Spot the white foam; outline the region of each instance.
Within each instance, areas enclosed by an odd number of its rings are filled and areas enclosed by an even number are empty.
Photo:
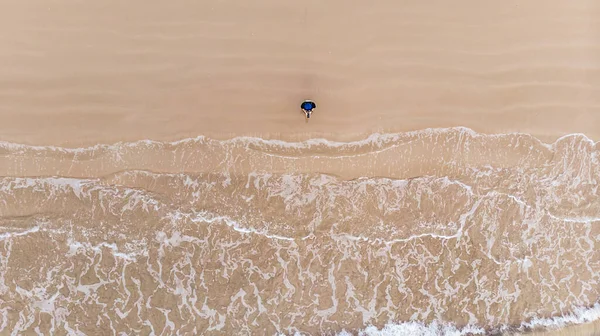
[[[564,327],[570,325],[580,324],[592,322],[600,319],[600,303],[595,303],[592,307],[588,308],[577,307],[570,313],[559,317],[549,318],[535,318],[528,322],[523,322],[520,329],[529,328],[544,328],[555,329]]]
[[[117,258],[128,261],[136,261],[138,256],[146,255],[147,251],[143,250],[127,253],[119,251],[117,245],[113,243],[111,244],[103,242],[97,245],[93,245],[85,242],[83,243],[74,240],[70,238],[68,241],[69,250],[66,256],[71,256],[75,255],[80,251],[91,250],[98,254],[102,253],[102,248],[106,248],[112,253],[115,258]]]
[[[259,190],[269,183],[269,197],[277,196],[284,199],[286,205],[302,208],[314,200],[316,196],[316,189],[309,192],[304,192],[304,181],[296,175],[284,175],[279,178],[272,178],[280,182],[270,181],[271,175],[260,173],[250,174],[246,188],[253,186]],[[436,322],[427,325],[416,321],[395,324],[390,324],[381,329],[371,326],[360,331],[359,335],[450,335],[485,334],[485,330],[475,325],[459,328],[451,324]],[[271,239],[291,241],[298,239],[305,239],[311,235],[303,238],[274,235],[267,229],[252,227],[252,223],[245,224],[245,217],[240,218],[234,215],[223,214],[213,214],[209,212],[196,212],[192,210],[184,213],[179,210],[168,211],[167,217],[174,223],[180,223],[184,217],[196,222],[224,224],[238,232],[249,235],[260,235]],[[251,143],[259,143],[284,147],[307,148],[313,145],[325,145],[331,147],[351,146],[369,144],[380,146],[387,141],[404,140],[409,133],[397,134],[373,134],[364,140],[352,142],[334,142],[323,139],[314,139],[301,142],[287,142],[276,140],[267,140],[256,138],[242,137],[229,140],[207,140],[218,144],[238,142],[244,145]],[[524,330],[531,328],[559,328],[570,324],[583,323],[600,319],[600,303],[589,309],[583,308],[574,310],[571,314],[554,318],[535,318],[511,329]],[[116,258],[127,263],[137,261],[137,257],[145,254],[144,250],[127,245],[123,246],[106,242],[95,245],[77,242],[70,240],[67,258],[83,251],[91,250],[95,253],[101,253],[106,250]],[[90,193],[85,180],[55,178],[19,179],[18,187],[25,187],[29,188],[39,186],[45,187],[49,184],[64,192],[73,192],[80,198]],[[460,216],[459,227],[453,227],[453,231],[445,231],[441,233],[429,232],[414,234],[407,234],[401,238],[385,241],[388,244],[406,242],[424,237],[429,237],[441,240],[460,239],[465,233],[465,223],[475,212],[480,203],[477,201]],[[115,193],[119,200],[123,194],[129,201],[121,208],[128,211],[142,204],[147,211],[146,204],[157,206],[160,202],[151,198],[147,203],[144,197],[145,193],[128,188],[122,193]],[[185,235],[178,231],[173,231],[168,235],[161,231],[155,238],[166,246],[178,246],[186,241],[203,242],[199,239]],[[600,216],[584,213],[580,215],[576,214],[559,217],[548,213],[548,218],[568,223],[584,223],[589,227],[591,222],[600,220]],[[335,293],[344,289],[336,288],[336,276],[331,270],[328,278],[333,291],[332,306],[320,311],[314,312],[324,319],[335,313],[338,309]],[[531,268],[535,269],[540,260],[520,255],[514,261],[520,266],[520,270],[528,274]],[[372,240],[359,232],[354,235],[346,233],[332,234],[332,238],[349,241],[367,242]],[[34,233],[44,229],[44,226],[36,226],[27,230],[0,234],[0,240],[8,240],[13,237]],[[363,304],[359,305],[357,300],[356,308],[363,314],[363,323],[369,323],[376,314],[373,308],[369,305]],[[486,194],[492,196],[500,195],[524,207],[529,206],[525,198],[495,191],[491,191]],[[121,150],[123,146],[129,147],[140,146],[162,146],[166,144],[150,141],[140,141],[135,143],[121,144],[111,149]],[[218,315],[218,322],[216,310],[213,311],[211,325],[218,330],[225,325],[225,316]],[[323,187],[329,184],[329,177],[322,175],[317,179],[309,181],[312,187]],[[198,189],[199,181],[184,175],[183,185],[191,189]],[[457,183],[471,195],[473,192],[470,186],[459,181],[453,181],[444,176],[446,183]],[[483,136],[490,137],[503,135],[479,135],[468,129],[457,128],[452,130],[457,130],[475,137]],[[390,180],[394,185],[394,189],[403,189],[408,180]],[[498,292],[502,302],[509,302],[505,298],[514,295],[507,293],[505,287]],[[40,309],[52,309],[51,301],[45,302],[40,301]],[[427,308],[427,313],[439,313],[443,310],[434,306]],[[88,293],[95,288],[78,286],[76,290]],[[176,144],[187,141],[205,141],[204,136],[194,139],[183,140],[170,144]],[[347,300],[355,298],[354,290],[347,289]],[[378,183],[389,179],[367,179],[365,183]],[[227,187],[232,182],[228,174],[222,186]],[[393,209],[397,211],[386,199],[381,199],[386,201],[382,205],[389,205],[388,210]],[[490,235],[490,250],[497,236]],[[498,264],[505,261],[497,261],[490,252],[488,257]],[[537,221],[540,217],[524,218],[529,221]],[[99,184],[98,180],[89,180],[89,184]],[[203,311],[212,310],[204,303]],[[184,291],[183,287],[177,287],[177,293]],[[7,189],[15,188],[15,184],[7,185]],[[441,287],[447,292],[455,288]],[[387,306],[388,311],[399,308]],[[344,190],[339,191],[339,195],[346,195]],[[434,132],[440,132],[450,129],[438,129]],[[411,133],[425,134],[423,130]],[[255,195],[244,199],[249,202]],[[471,322],[477,321],[472,314]],[[497,321],[502,321],[503,316],[499,316]],[[535,212],[545,210],[541,208],[531,212]],[[556,142],[561,141],[569,136],[565,136]],[[561,185],[561,181],[556,181],[557,186]],[[515,294],[518,298],[519,293],[517,288]],[[570,136],[585,137],[577,134]],[[117,188],[112,186],[100,188]],[[357,191],[350,188],[348,192]],[[99,204],[104,208],[104,202]],[[378,243],[384,241],[375,239]],[[423,314],[420,318],[427,318]],[[343,332],[339,335],[349,334]],[[593,287],[593,282],[588,285]]]
[[[358,335],[363,336],[451,336],[474,335],[484,335],[488,334],[484,328],[473,325],[470,325],[460,328],[448,323],[442,323],[435,321],[430,324],[424,324],[420,322],[411,321],[397,324],[388,324],[380,329],[370,326],[358,331]],[[589,308],[585,308],[579,307],[574,309],[572,313],[557,317],[547,318],[533,318],[528,322],[524,322],[517,327],[503,326],[494,331],[507,331],[511,329],[515,331],[523,332],[533,329],[557,329],[579,324],[589,323],[600,319],[600,303],[596,303],[595,305]],[[352,334],[344,330],[336,335],[343,336],[350,336]]]
[[[246,228],[236,221],[226,216],[215,216],[205,211],[203,212],[198,212],[195,217],[191,219],[194,222],[213,223],[218,222],[223,223],[230,227],[234,230],[241,233],[250,234],[256,234],[261,235],[270,239],[282,240],[287,241],[294,241],[294,238],[277,235],[270,234],[264,231],[260,231],[253,228]]]
[[[455,132],[468,135],[475,138],[480,137],[494,138],[519,135],[531,135],[515,132],[488,134],[478,133],[468,127],[460,127],[437,128],[429,128],[413,131],[394,133],[374,133],[363,139],[345,142],[329,140],[324,138],[316,138],[295,142],[273,139],[265,139],[258,137],[241,136],[225,140],[218,140],[200,136],[192,138],[186,138],[169,142],[163,142],[147,139],[130,142],[119,142],[111,144],[101,144],[85,147],[70,147],[50,146],[30,145],[0,141],[0,148],[18,152],[29,150],[34,151],[48,151],[72,154],[90,153],[108,151],[118,151],[123,148],[150,147],[158,147],[182,145],[194,143],[206,143],[213,142],[223,144],[233,144],[242,145],[255,144],[298,149],[309,148],[313,146],[325,146],[330,148],[372,146],[379,147],[404,138]],[[554,147],[558,143],[573,138],[581,138],[593,145],[599,144],[580,132],[562,136],[552,143],[545,143],[535,138],[540,144],[550,148]]]

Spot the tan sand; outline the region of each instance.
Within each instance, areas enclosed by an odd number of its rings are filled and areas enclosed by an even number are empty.
[[[394,132],[433,127],[464,126],[486,133],[525,132],[550,142],[562,135],[579,132],[600,140],[599,48],[600,6],[595,0],[563,1],[465,1],[457,2],[380,1],[375,4],[357,1],[316,1],[286,2],[263,0],[244,3],[237,1],[178,1],[161,4],[136,0],[127,2],[111,0],[91,3],[71,0],[29,1],[5,0],[0,17],[0,132],[3,140],[21,143],[75,145],[143,139],[171,140],[203,134],[221,138],[244,134],[287,139],[303,139],[318,136],[346,140],[378,132]],[[317,101],[319,108],[311,123],[305,124],[297,105],[307,97]]]
[[[589,306],[600,298],[600,212],[598,145],[588,140],[600,140],[600,4],[596,1],[382,1],[375,3],[352,1],[177,1],[160,3],[143,1],[5,0],[0,13],[0,232],[0,334],[18,330],[22,333],[68,334],[72,329],[88,334],[168,334],[322,333],[359,330],[371,324],[379,328],[391,321],[451,321],[459,325],[476,322],[486,328],[518,324],[534,316],[553,317],[571,307]],[[376,132],[398,133],[345,144],[317,142],[285,144],[238,137],[243,136],[298,141],[318,137],[342,141],[362,139]],[[598,323],[550,332],[554,335],[596,334]],[[307,123],[298,106],[305,97],[315,100],[319,107]]]

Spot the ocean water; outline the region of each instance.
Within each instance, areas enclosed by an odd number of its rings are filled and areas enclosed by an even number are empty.
[[[345,143],[316,139],[297,143],[244,137],[221,141],[202,137],[167,143],[144,141],[72,149],[0,143],[0,274],[0,334],[109,335],[267,334],[460,335],[559,327],[596,320],[600,315],[600,236],[599,145],[580,134],[567,135],[548,145],[527,134],[482,135],[462,127],[393,134],[373,134],[364,140]]]

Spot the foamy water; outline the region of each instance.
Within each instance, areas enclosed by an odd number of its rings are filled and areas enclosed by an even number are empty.
[[[202,137],[169,143],[146,141],[73,149],[1,143],[0,168],[5,174],[0,180],[0,333],[81,334],[331,334],[397,335],[484,334],[494,331],[555,327],[595,320],[598,316],[600,257],[599,145],[582,135],[569,135],[547,145],[526,134],[482,135],[461,127],[394,134],[375,134],[362,141],[345,143],[317,140],[295,143],[244,137],[220,141]]]

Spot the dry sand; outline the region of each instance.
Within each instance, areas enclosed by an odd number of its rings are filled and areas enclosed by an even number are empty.
[[[0,18],[0,133],[5,141],[35,144],[57,144],[69,146],[141,139],[172,140],[203,134],[221,138],[244,135],[301,140],[317,136],[347,140],[377,132],[393,132],[435,127],[464,126],[486,133],[526,132],[549,142],[568,133],[584,133],[595,140],[600,138],[599,50],[600,6],[597,1],[465,1],[457,2],[381,1],[376,4],[356,1],[305,1],[294,3],[266,0],[243,3],[239,1],[177,1],[167,4],[112,0],[91,3],[71,0],[27,1],[5,0]],[[316,99],[320,107],[311,123],[305,124],[297,107],[304,98]]]
[[[5,0],[0,11],[0,142],[0,227],[0,334],[15,330],[61,335],[73,328],[85,333],[181,333],[335,332],[412,319],[428,322],[441,319],[462,325],[474,321],[490,330],[502,324],[516,325],[535,316],[552,317],[573,307],[592,305],[600,296],[600,214],[598,145],[588,140],[600,140],[600,4],[596,1],[381,1],[374,3],[351,1],[176,1],[165,3],[139,1]],[[363,139],[377,132],[395,134],[347,144],[316,142],[285,144],[238,137],[242,136],[297,141],[319,137],[340,141]],[[307,123],[298,107],[304,98],[314,99],[319,107]],[[597,334],[597,323],[552,333],[556,335]],[[66,147],[33,147],[14,144]]]

